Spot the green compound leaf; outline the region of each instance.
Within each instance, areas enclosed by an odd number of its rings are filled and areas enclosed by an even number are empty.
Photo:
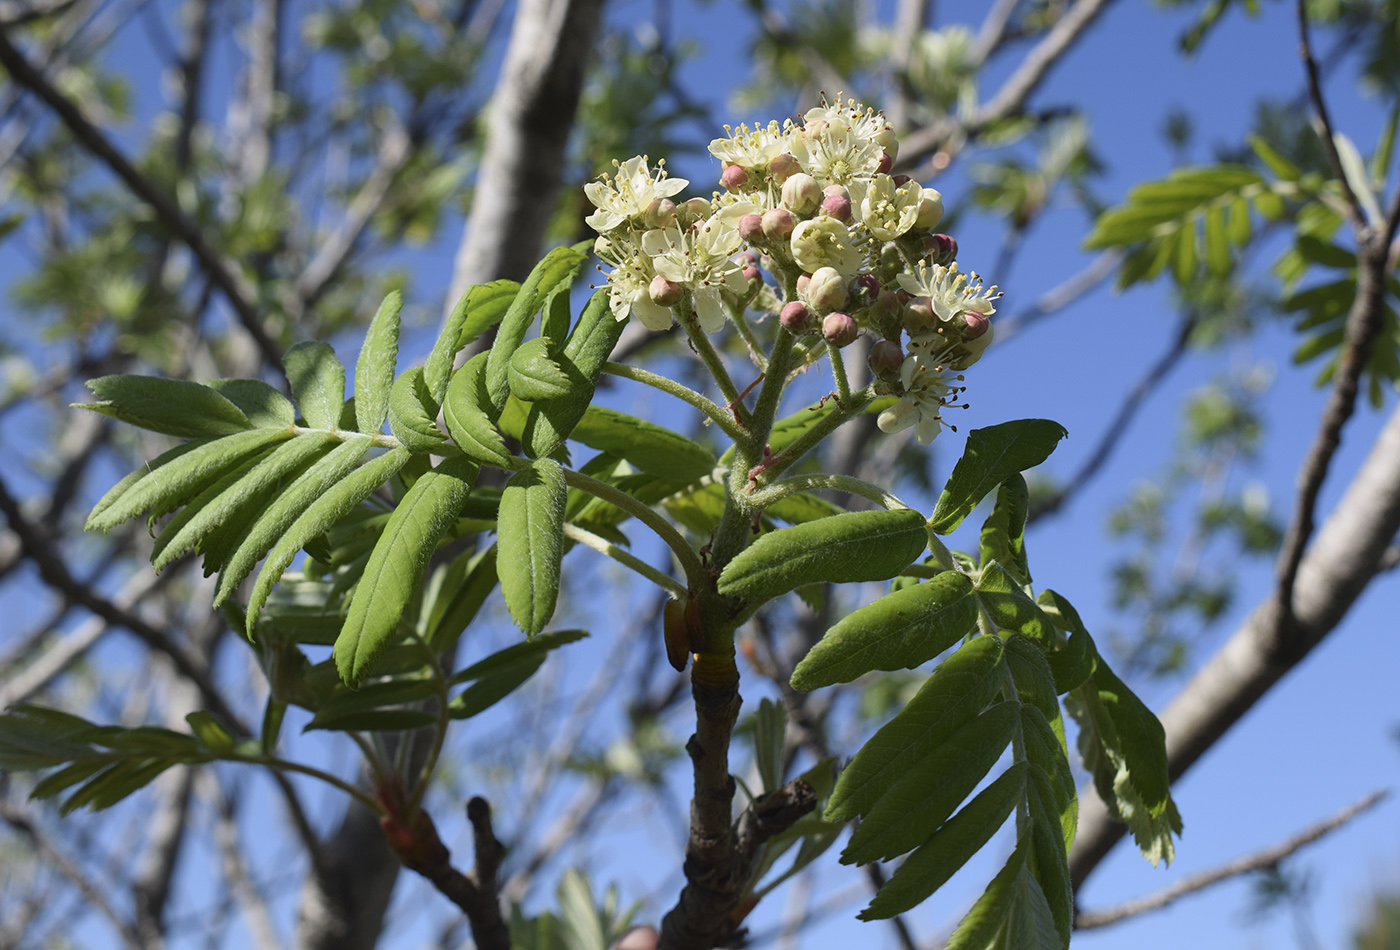
[[[771,598],[811,583],[889,580],[913,562],[924,550],[928,540],[923,517],[917,512],[904,509],[843,514],[773,531],[759,538],[725,567],[717,583],[720,594],[756,598]]]
[[[468,682],[473,684],[449,701],[450,716],[455,719],[470,718],[488,709],[522,685],[541,667],[549,652],[559,647],[587,637],[586,630],[562,630],[539,635],[525,642],[513,645],[497,652],[453,675],[450,681],[452,685]]]
[[[259,379],[221,379],[210,381],[207,385],[237,406],[256,428],[279,428],[295,425],[295,410],[291,403],[274,387]]]
[[[907,762],[904,772],[877,801],[853,834],[841,857],[841,863],[865,864],[877,860],[889,860],[925,842],[971,793],[1004,752],[1017,726],[1020,703],[1002,702],[992,706],[916,762]]]
[[[517,348],[508,365],[507,376],[511,394],[523,401],[560,398],[571,394],[572,381],[548,351],[548,341],[541,336],[523,343]]]
[[[1049,904],[1031,869],[1029,858],[1033,846],[1028,833],[1022,836],[1007,863],[992,881],[952,935],[945,950],[1066,950],[1068,945],[1060,936]]]
[[[1159,720],[1126,685],[1121,682],[1099,657],[1090,682],[1097,691],[1099,701],[1112,721],[1122,752],[1131,773],[1133,782],[1144,803],[1153,814],[1162,814],[1170,800],[1168,763],[1165,748],[1165,733]]]
[[[530,273],[502,319],[486,365],[485,379],[491,405],[497,413],[504,407],[509,393],[508,371],[511,360],[544,301],[557,289],[571,283],[587,258],[586,251],[572,247],[559,247],[550,251]]]
[[[1040,709],[1029,704],[1022,704],[1022,727],[1028,762],[1045,772],[1051,783],[1055,800],[1055,812],[1062,837],[1062,850],[1067,853],[1072,845],[1077,829],[1078,810],[1077,789],[1067,754],[1063,732],[1063,723],[1057,715],[1053,726]]]
[[[947,571],[930,580],[892,593],[853,612],[830,629],[797,666],[792,677],[792,687],[803,692],[837,683],[848,683],[874,670],[912,669],[932,659],[976,629],[977,610],[971,579],[959,571]]]
[[[443,576],[443,584],[429,587],[438,595],[431,598],[425,597],[425,613],[422,621],[425,642],[436,653],[443,653],[455,642],[478,612],[498,581],[496,565],[497,548],[493,545],[483,551],[464,553],[440,570]]]
[[[454,374],[448,387],[443,408],[444,421],[453,440],[464,453],[480,461],[500,464],[506,462],[511,458],[502,436],[493,421],[494,410],[490,410],[490,401],[484,384],[488,353],[476,355]]]
[[[947,534],[956,528],[984,496],[1012,475],[1034,467],[1044,462],[1067,432],[1060,424],[1049,420],[1026,419],[970,431],[962,457],[955,466],[930,519],[930,526],[936,533]]]
[[[440,540],[451,528],[470,493],[480,469],[475,462],[463,457],[448,459],[419,478],[398,505],[372,551],[349,607],[346,621],[332,653],[339,673],[346,685],[357,686],[379,656],[397,636],[399,624],[411,601],[418,595],[426,567]]]
[[[251,458],[221,478],[192,501],[166,526],[155,543],[152,554],[152,567],[159,572],[186,551],[194,547],[211,531],[232,519],[252,520],[256,515],[245,510],[251,500],[297,474],[318,457],[330,451],[339,442],[332,434],[313,432],[284,442],[264,456]]]
[[[163,454],[155,466],[124,488],[125,480],[105,496],[87,520],[86,529],[106,531],[143,512],[166,512],[195,497],[209,485],[244,462],[248,457],[261,452],[275,443],[293,437],[290,429],[254,429],[198,444],[184,452]],[[118,487],[122,492],[109,502]]]
[[[984,566],[976,587],[976,596],[998,627],[1019,632],[1036,641],[1044,651],[1051,649],[1054,641],[1052,625],[1039,607],[998,563],[994,561]]]
[[[423,369],[415,366],[400,376],[393,384],[388,407],[388,416],[392,433],[402,444],[417,455],[441,449],[449,441],[436,425],[437,407],[425,382]]]
[[[327,493],[353,470],[370,446],[370,436],[354,435],[309,467],[284,491],[271,502],[244,535],[222,569],[219,586],[215,598],[215,606],[222,604],[248,575],[256,564],[284,535],[301,514],[318,498]]]
[[[331,347],[324,342],[306,341],[292,346],[284,356],[284,363],[293,394],[302,416],[309,427],[329,430],[339,427],[345,400],[345,370]]]
[[[85,383],[97,398],[97,402],[73,404],[77,408],[88,409],[148,430],[178,437],[192,439],[225,436],[253,428],[253,424],[238,406],[212,388],[193,382],[135,375],[113,375],[90,380]]]
[[[1026,790],[1030,821],[1031,847],[1027,865],[1047,904],[1060,939],[1057,947],[1069,947],[1073,913],[1073,897],[1065,843],[1062,833],[1058,800],[1049,777],[1041,767],[1031,764]]]
[[[562,469],[553,459],[538,459],[511,477],[502,495],[498,515],[498,545],[497,568],[506,604],[517,624],[530,636],[537,635],[552,618],[557,600],[563,551],[563,532],[567,495]]]
[[[1096,652],[1092,641],[1077,612],[1063,596],[1048,588],[1037,596],[1037,602],[1045,613],[1057,627],[1068,634],[1067,641],[1047,657],[1055,681],[1057,693],[1062,695],[1082,685],[1094,671]]]
[[[539,401],[533,404],[528,412],[521,440],[532,458],[550,456],[569,438],[589,407],[602,369],[627,323],[616,319],[610,309],[608,292],[600,289],[590,299],[563,348],[559,361],[563,371],[572,381],[570,394],[559,399]]]
[[[984,789],[941,827],[924,843],[912,852],[875,896],[868,907],[857,916],[861,921],[887,919],[912,909],[934,893],[975,854],[980,851],[1005,822],[1025,793],[1027,764],[1023,762],[1014,765]]]
[[[209,443],[211,439],[199,439],[180,444],[123,477],[99,499],[88,516],[84,530],[108,530],[96,526],[109,523],[106,512],[129,490],[144,478],[183,456]],[[114,526],[121,522],[110,522],[109,527]]]
[[[642,472],[669,480],[689,483],[710,474],[716,466],[715,457],[707,448],[671,430],[618,411],[589,405],[571,433],[571,438],[591,447],[626,460]]]
[[[372,435],[380,433],[387,417],[391,390],[394,380],[398,351],[402,297],[398,291],[391,291],[381,304],[367,331],[357,364],[355,380],[355,405],[356,421],[360,432]]]
[[[441,404],[445,397],[457,353],[501,319],[520,290],[520,286],[516,281],[498,280],[493,282],[471,287],[459,298],[423,367],[425,382],[434,402]]]
[[[925,682],[907,706],[868,741],[840,775],[823,816],[829,821],[845,821],[868,813],[877,800],[898,780],[910,763],[921,760],[984,710],[1000,689],[1000,666],[1004,650],[1000,637],[980,636],[967,643],[946,659]]]
[[[407,449],[399,448],[386,453],[368,462],[334,484],[310,504],[287,529],[267,554],[251,595],[247,611],[248,623],[247,632],[251,638],[257,617],[272,590],[301,549],[328,530],[392,477],[408,462],[410,455]]]
[[[1029,508],[1029,491],[1024,477],[1018,472],[1008,477],[999,487],[995,507],[983,526],[980,537],[979,558],[982,565],[997,560],[1019,584],[1030,584],[1031,579],[1024,542],[1024,534]]]
[[[368,684],[357,690],[341,688],[335,690],[329,700],[322,704],[303,731],[336,730],[377,731],[416,728],[434,723],[436,717],[425,710],[396,708],[426,699],[437,691],[431,679],[421,678],[391,679]]]

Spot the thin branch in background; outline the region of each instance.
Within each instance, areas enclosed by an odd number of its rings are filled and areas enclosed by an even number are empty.
[[[45,78],[10,41],[4,31],[0,29],[0,61],[14,81],[27,88],[47,104],[80,143],[108,166],[139,199],[146,203],[195,255],[234,309],[240,323],[252,337],[266,361],[272,366],[281,368],[281,350],[264,327],[255,306],[256,292],[208,243],[198,227],[185,216],[173,199],[138,171],[97,128],[84,117],[78,107]]]
[[[1011,16],[1020,0],[996,0],[979,29],[969,57],[969,65],[982,65],[1004,39]]]
[[[903,950],[919,950],[918,944],[902,915],[896,915],[888,919]],[[878,863],[873,862],[863,867],[874,891],[878,892],[886,884],[886,878],[883,870]]]
[[[1100,285],[1113,274],[1126,255],[1124,249],[1114,248],[1101,253],[1086,267],[1036,299],[1031,305],[1003,320],[997,321],[996,342],[1001,346],[1009,339],[1033,326],[1046,317],[1052,316]]]
[[[219,853],[221,868],[233,898],[244,918],[256,946],[262,950],[279,950],[283,945],[277,933],[267,900],[254,883],[246,865],[240,846],[236,803],[223,788],[214,770],[204,770],[199,777],[199,791],[211,806],[215,814],[213,837]]]
[[[1240,875],[1273,868],[1294,853],[1344,825],[1373,807],[1389,794],[1389,790],[1379,790],[1278,845],[1243,857],[1216,868],[1190,876],[1158,892],[1103,911],[1087,911],[1076,913],[1074,924],[1075,930],[1087,930],[1111,925],[1167,906],[1180,898]]]
[[[109,889],[90,879],[85,872],[54,846],[26,814],[5,802],[0,802],[0,818],[28,839],[55,871],[72,884],[89,904],[97,910],[111,925],[126,946],[132,950],[155,950],[135,930],[132,924],[120,916],[105,896]]]
[[[1296,7],[1299,35],[1299,54],[1305,69],[1309,98],[1313,106],[1318,127],[1318,133],[1334,175],[1339,183],[1346,202],[1347,215],[1356,230],[1366,227],[1366,216],[1349,182],[1335,142],[1335,135],[1321,86],[1319,70],[1311,50],[1306,0],[1297,0]]]
[[[1076,495],[1099,471],[1128,430],[1133,419],[1148,396],[1158,387],[1187,351],[1190,338],[1197,322],[1194,316],[1183,320],[1177,335],[1172,344],[1127,395],[1114,418],[1105,431],[1094,451],[1066,485],[1031,511],[1027,521],[1032,521],[1057,511]]]

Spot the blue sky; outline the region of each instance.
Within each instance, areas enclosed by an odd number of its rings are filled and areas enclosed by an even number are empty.
[[[1181,877],[1280,841],[1400,776],[1400,749],[1390,736],[1400,717],[1391,683],[1400,663],[1395,627],[1396,577],[1379,579],[1339,629],[1208,754],[1175,790],[1186,829],[1171,870],[1153,869],[1123,846],[1095,873],[1080,901],[1092,910],[1156,890]],[[1082,104],[1108,173],[1095,183],[1099,194],[1117,200],[1135,183],[1167,172],[1173,162],[1158,132],[1168,109],[1184,107],[1197,122],[1195,160],[1208,160],[1213,143],[1237,145],[1250,122],[1256,95],[1301,88],[1291,6],[1270,2],[1256,20],[1233,11],[1193,60],[1182,60],[1174,43],[1191,14],[1127,2],[1112,6],[1050,78],[1033,102]],[[1263,483],[1276,505],[1288,504],[1297,470],[1319,417],[1324,395],[1310,384],[1316,368],[1291,366],[1292,334],[1276,323],[1248,341],[1180,366],[1148,403],[1108,466],[1068,510],[1034,528],[1028,541],[1038,583],[1069,594],[1094,632],[1110,628],[1109,567],[1121,552],[1105,531],[1106,512],[1133,482],[1160,478],[1179,426],[1180,396],[1234,366],[1262,362],[1276,374],[1264,401],[1271,428],[1260,462],[1240,476]],[[1047,467],[1065,477],[1085,458],[1121,398],[1170,340],[1175,316],[1164,288],[1150,287],[1119,296],[1102,289],[1008,343],[994,346],[970,378],[965,429],[1031,415],[1057,419],[1071,432]],[[1293,864],[1314,874],[1312,921],[1324,947],[1341,948],[1369,890],[1400,880],[1400,807],[1390,801],[1302,854]],[[1239,948],[1296,946],[1285,914],[1249,923],[1250,883],[1238,880],[1115,928],[1075,936],[1076,948]],[[722,108],[731,88],[712,82],[742,79],[748,14],[731,0],[676,6],[674,35],[697,39],[701,55],[682,72],[690,91],[716,103],[723,121],[752,120]],[[1092,258],[1077,246],[1086,229],[1081,211],[1054,209],[1035,227],[1004,290],[1001,313],[1014,313]],[[659,864],[674,880],[675,850],[656,815],[642,811],[634,828],[613,828],[587,862],[598,881],[618,880],[628,898],[654,892]],[[950,928],[998,865],[998,842],[910,918],[924,940]],[[1342,73],[1329,88],[1334,123],[1369,152],[1382,119],[1377,103],[1357,97],[1352,76]],[[406,258],[417,273],[413,292],[428,314],[436,314],[458,233],[454,224],[443,240]],[[895,946],[885,927],[854,922],[855,902],[806,934],[805,945]],[[1334,502],[1385,415],[1363,407],[1349,430],[1322,498],[1322,512]],[[1197,659],[1204,659],[1270,587],[1268,563],[1240,564],[1237,604],[1202,642]],[[957,231],[963,266],[990,274],[1001,235],[973,218]],[[416,882],[401,889],[395,912],[406,929],[392,946],[415,947],[429,930],[413,923],[416,909],[441,899]],[[809,898],[815,908],[855,878],[828,859]],[[114,65],[139,60],[146,40],[129,29],[114,53]],[[788,898],[783,890],[752,918],[756,931],[773,927]],[[650,15],[652,6],[632,0],[610,8],[617,25]],[[1154,706],[1165,704],[1181,681],[1141,683],[1143,696]],[[945,473],[960,449],[960,438],[946,433],[936,444],[938,468]],[[588,675],[606,658],[579,650],[567,676]],[[674,166],[699,183],[719,166],[692,159]],[[951,18],[981,16],[982,5],[947,5],[936,11]],[[424,355],[435,330],[425,322],[418,353],[406,348],[401,366]],[[937,183],[952,198],[966,182],[956,170]],[[637,608],[637,603],[596,603],[599,616]],[[994,68],[982,83],[985,96],[1005,72]],[[14,605],[34,621],[46,608],[22,603]],[[531,903],[548,904],[553,887],[540,887]],[[342,360],[352,362],[355,340],[340,345]],[[763,692],[749,680],[745,695],[754,702]],[[271,869],[280,854],[271,849],[261,857]],[[121,658],[119,644],[98,655]]]

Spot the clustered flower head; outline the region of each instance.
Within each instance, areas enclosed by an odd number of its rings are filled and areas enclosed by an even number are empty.
[[[956,265],[957,242],[934,230],[945,213],[941,193],[891,171],[898,148],[894,130],[881,113],[840,98],[807,111],[801,120],[725,127],[727,135],[710,142],[709,152],[720,161],[719,188],[710,199],[673,200],[690,184],[637,157],[615,166],[615,172],[584,187],[596,211],[586,220],[600,234],[594,249],[607,266],[611,309],[619,321],[634,313],[648,329],[668,329],[673,318],[711,334],[757,305],[780,312],[779,325],[812,347],[841,348],[865,334],[876,338],[869,360],[878,391],[899,396],[898,402],[880,414],[879,425],[886,433],[913,427],[917,439],[927,445],[945,425],[942,414],[964,390],[962,372],[978,360],[993,336],[990,320],[999,292]],[[780,296],[768,290],[757,262],[774,278]]]

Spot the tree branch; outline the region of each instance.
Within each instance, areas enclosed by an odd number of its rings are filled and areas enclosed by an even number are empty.
[[[1337,626],[1383,564],[1400,526],[1400,412],[1397,408],[1383,428],[1364,463],[1306,551],[1296,575],[1293,621],[1286,622],[1272,593],[1262,601],[1222,648],[1195,674],[1160,716],[1165,731],[1170,778],[1177,780],[1275,685]],[[1071,878],[1078,888],[1124,833],[1124,827],[1094,794],[1082,793],[1079,830],[1070,859]]]
[[[1322,91],[1318,67],[1312,53],[1309,37],[1309,26],[1305,0],[1297,0],[1296,11],[1299,33],[1299,54],[1305,69],[1309,98],[1313,105],[1320,128],[1318,130],[1330,166],[1341,187],[1346,204],[1347,215],[1354,229],[1364,229],[1367,223],[1364,211],[1348,180],[1335,143],[1335,135]]]
[[[1080,930],[1100,928],[1167,906],[1180,898],[1236,876],[1276,867],[1280,862],[1305,846],[1316,841],[1372,808],[1389,794],[1389,790],[1379,790],[1328,818],[1315,824],[1280,844],[1240,858],[1219,867],[1187,877],[1151,895],[1124,903],[1108,910],[1076,913],[1073,928]]]
[[[171,229],[196,257],[233,308],[240,323],[252,337],[268,364],[281,369],[281,350],[263,326],[255,308],[256,291],[210,246],[197,226],[184,215],[173,199],[138,171],[97,128],[84,117],[78,107],[52,85],[11,43],[4,30],[0,30],[0,62],[15,82],[29,89],[50,107],[81,145],[105,163],[130,190],[153,210],[165,226]]]

